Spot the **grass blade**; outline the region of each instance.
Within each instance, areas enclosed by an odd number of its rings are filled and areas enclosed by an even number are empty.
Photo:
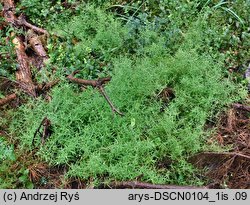
[[[243,25],[244,25],[244,23],[242,19],[232,10],[228,8],[222,7],[220,7],[220,8],[229,13],[233,16]]]

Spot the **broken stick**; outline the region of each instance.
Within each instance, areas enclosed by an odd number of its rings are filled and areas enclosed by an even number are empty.
[[[47,34],[45,35],[49,36],[49,33],[44,29],[38,27],[27,22],[24,15],[21,14],[16,21],[17,25],[19,26],[23,26],[33,30],[34,31],[41,34]]]
[[[102,86],[111,80],[111,77],[100,78],[96,80],[88,80],[76,78],[73,76],[75,75],[80,72],[78,71],[78,69],[77,71],[75,71],[69,75],[67,76],[67,80],[68,79],[73,82],[78,84],[88,86],[92,86],[93,88],[97,88],[98,86]]]
[[[14,93],[10,95],[9,95],[2,99],[0,99],[0,106],[2,106],[8,103],[16,98],[18,96]]]
[[[108,103],[113,113],[116,113],[120,115],[121,116],[125,115],[121,112],[114,106],[106,92],[104,88],[105,84],[111,80],[111,77],[99,78],[96,80],[88,80],[76,78],[75,79],[74,75],[80,72],[78,71],[74,71],[73,73],[67,76],[67,79],[71,81],[72,82],[82,85],[87,86],[92,86],[94,88],[98,89],[98,90]]]

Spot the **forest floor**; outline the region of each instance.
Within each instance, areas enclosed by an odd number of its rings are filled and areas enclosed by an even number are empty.
[[[245,188],[250,188],[250,47],[250,21],[249,16],[250,2],[242,0],[232,1],[135,1],[78,1],[1,0],[0,37],[0,188],[65,188],[69,189],[84,188]]]

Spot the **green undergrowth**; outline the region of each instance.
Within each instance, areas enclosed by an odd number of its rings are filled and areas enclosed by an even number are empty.
[[[17,156],[15,152],[14,147],[13,145],[9,145],[9,144],[0,134],[0,187],[1,189],[20,188],[33,188],[33,185],[31,181],[30,183],[29,176],[29,171],[26,167],[21,165],[22,163],[18,163]]]
[[[44,68],[33,74],[37,82],[47,82],[60,77],[61,81],[49,94],[53,100],[46,102],[43,95],[35,100],[30,99],[14,111],[8,122],[0,120],[0,127],[7,129],[10,135],[18,140],[18,155],[38,148],[37,156],[51,165],[65,165],[70,168],[64,177],[77,177],[81,179],[94,181],[96,187],[101,183],[113,180],[139,180],[155,183],[200,185],[204,182],[194,167],[188,162],[188,158],[199,151],[213,149],[205,144],[212,131],[203,129],[208,121],[215,124],[220,113],[225,110],[230,103],[238,101],[246,96],[246,92],[240,85],[236,85],[233,76],[229,74],[225,65],[235,67],[245,63],[249,53],[248,3],[240,0],[235,3],[220,1],[130,1],[65,1],[52,1],[22,0],[18,5],[17,12],[27,14],[29,21],[47,29],[51,34],[47,46],[49,58]],[[76,77],[90,79],[111,75],[112,79],[105,88],[113,104],[126,115],[122,117],[113,113],[105,100],[96,89],[88,88],[84,91],[78,86],[68,81],[64,78],[74,70],[80,70]],[[34,134],[45,116],[52,122],[52,134],[42,146],[38,136],[35,141],[35,147],[31,146]],[[12,57],[1,62],[0,74],[14,79],[15,61]],[[23,174],[27,179],[27,171],[24,167],[13,173],[12,177],[2,174],[0,180],[5,181],[7,187],[16,186],[14,181]],[[157,95],[166,87],[173,88],[176,97],[166,105]],[[0,164],[0,169],[7,170],[15,161],[10,159],[4,164]],[[11,50],[13,45],[0,48],[1,53]],[[1,45],[5,40],[6,34],[1,33]],[[10,149],[6,143],[3,151],[0,147],[0,153]]]
[[[12,132],[20,138],[21,147],[32,149],[31,143],[35,132],[45,115],[52,121],[53,133],[44,146],[39,145],[39,140],[36,141],[36,146],[40,146],[38,154],[45,160],[53,165],[67,164],[70,168],[67,177],[76,176],[82,179],[93,178],[97,184],[104,181],[114,180],[131,180],[139,177],[144,181],[156,183],[199,184],[200,180],[195,175],[195,170],[187,161],[189,156],[203,149],[208,134],[204,130],[204,126],[207,120],[212,120],[214,116],[226,106],[232,102],[240,99],[245,93],[224,77],[222,66],[206,53],[202,54],[198,53],[201,44],[202,36],[197,29],[191,29],[186,36],[186,39],[174,56],[170,56],[160,45],[152,44],[150,48],[150,56],[139,57],[119,56],[112,58],[113,68],[111,81],[106,87],[107,92],[115,105],[124,113],[124,117],[112,114],[111,110],[104,98],[95,90],[89,88],[82,92],[68,82],[63,82],[51,92],[52,100],[49,104],[43,100],[33,101],[20,107],[11,125]],[[157,98],[157,94],[165,87],[173,88],[176,96],[167,107],[164,112],[160,112],[162,102]],[[159,164],[168,158],[169,164],[164,167],[159,168]]]

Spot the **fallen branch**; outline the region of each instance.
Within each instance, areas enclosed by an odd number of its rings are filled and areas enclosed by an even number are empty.
[[[6,21],[11,24],[14,25],[15,25],[15,21],[17,20],[16,16],[14,14],[15,9],[14,2],[11,0],[1,0],[1,4],[2,2],[4,7],[3,10],[3,16],[4,16]]]
[[[234,104],[233,105],[234,108],[244,110],[250,112],[250,106],[245,105],[236,103]]]
[[[20,15],[16,21],[17,25],[20,26],[24,26],[28,28],[33,30],[34,31],[38,33],[44,34],[49,36],[49,33],[44,29],[38,27],[27,22],[24,15]]]
[[[108,103],[113,113],[116,113],[120,115],[121,116],[125,115],[121,112],[114,106],[106,92],[104,88],[104,85],[111,80],[111,77],[100,78],[96,80],[88,80],[76,78],[73,76],[79,72],[80,71],[74,71],[73,73],[67,76],[67,79],[71,81],[72,82],[82,85],[87,86],[92,86],[94,88],[98,89],[98,90],[102,95]]]
[[[78,71],[74,71],[74,72],[67,76],[67,80],[68,79],[73,82],[78,84],[88,86],[92,86],[94,88],[99,88],[97,87],[102,86],[111,80],[111,77],[101,78],[100,78],[96,80],[88,80],[76,78],[73,76],[75,75],[80,72]]]
[[[48,32],[45,30],[41,28],[39,28],[31,24],[26,21],[24,15],[21,15],[17,18],[15,14],[15,6],[13,0],[1,0],[4,6],[3,12],[2,12],[6,22],[7,22],[14,27],[16,27],[18,28],[22,26],[28,28],[28,31],[27,36],[31,46],[33,49],[38,55],[39,56],[43,58],[43,60],[47,59],[47,55],[45,50],[39,38],[36,34],[37,33],[41,33],[47,35],[45,36],[49,36]]]
[[[36,97],[43,92],[48,90],[58,82],[53,82],[46,84],[41,85],[37,85],[32,81],[31,66],[30,58],[26,53],[26,46],[25,46],[21,36],[17,36],[13,31],[10,36],[14,37],[12,41],[15,46],[16,53],[18,65],[19,65],[16,71],[16,76],[17,86],[21,89],[27,94],[35,98]],[[48,59],[47,55],[39,36],[35,33],[42,33],[48,35],[48,32],[45,30],[37,27],[27,22],[24,15],[21,15],[17,18],[15,14],[15,6],[13,0],[0,0],[4,7],[2,15],[7,23],[14,27],[19,27],[24,26],[29,29],[27,33],[27,39],[29,42],[29,44],[39,57],[39,60],[41,60],[41,64],[43,64],[44,60]]]
[[[19,66],[16,72],[16,76],[17,82],[21,85],[21,89],[31,96],[36,97],[35,88],[34,84],[32,80],[32,77],[30,69],[29,60],[27,55],[25,52],[25,47],[20,37],[15,35],[12,31],[11,35],[13,38],[12,42],[14,43],[17,57],[17,59]],[[2,2],[4,6],[4,10],[3,13],[6,21],[12,25],[15,26],[16,24],[17,18],[15,15],[15,8],[13,0],[1,0],[1,4]]]
[[[14,93],[10,95],[9,95],[2,99],[0,99],[0,106],[2,106],[8,103],[16,98],[18,96]]]
[[[25,27],[34,30],[35,32],[44,34],[49,35],[49,34],[46,30],[33,25],[27,22],[25,18],[22,14],[17,18],[15,14],[15,6],[13,0],[1,0],[1,4],[2,2],[4,6],[3,13],[3,15],[5,18],[7,22],[16,27]]]
[[[35,86],[32,80],[32,75],[31,73],[29,60],[27,55],[25,52],[25,48],[23,43],[20,37],[14,37],[13,42],[15,46],[17,56],[17,60],[19,64],[19,66],[16,72],[16,78],[17,82],[21,85],[20,88],[29,95],[33,97],[36,97]]]
[[[153,184],[141,182],[135,181],[124,181],[122,182],[113,182],[107,185],[107,186],[111,188],[122,189],[126,188],[135,189],[205,189],[208,187],[201,187],[191,186],[187,186],[169,185]]]

